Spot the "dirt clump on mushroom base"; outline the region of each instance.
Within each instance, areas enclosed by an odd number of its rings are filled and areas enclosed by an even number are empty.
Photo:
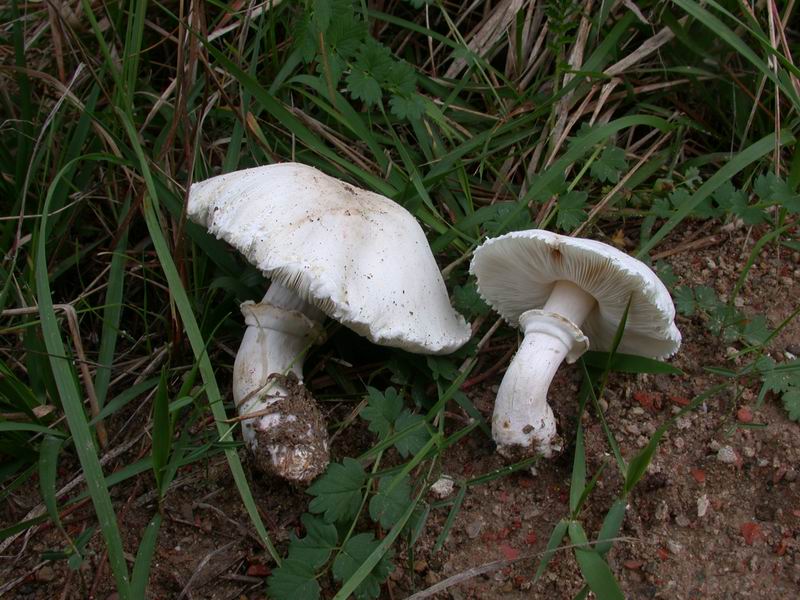
[[[258,443],[253,453],[253,457],[256,467],[263,472],[284,477],[292,470],[297,470],[302,463],[302,471],[297,472],[291,479],[301,483],[311,481],[325,470],[328,464],[327,433],[326,422],[313,397],[304,385],[292,373],[288,375],[273,374],[269,377],[287,392],[271,405],[267,415],[275,414],[280,416],[280,421],[266,430],[256,428],[255,432]],[[302,451],[304,461],[297,461],[297,451]]]

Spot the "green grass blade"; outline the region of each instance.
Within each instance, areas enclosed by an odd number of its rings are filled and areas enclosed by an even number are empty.
[[[570,488],[569,501],[570,511],[574,519],[579,508],[581,498],[584,491],[586,480],[586,467],[583,430],[580,421],[582,411],[580,411],[578,417],[579,422],[577,427],[573,465]]]
[[[587,545],[584,549],[580,547],[574,549],[575,556],[585,581],[599,600],[624,600],[624,596],[610,568],[603,558],[592,548],[588,547],[588,541],[585,533],[580,523],[574,521],[569,524],[569,532],[571,541],[577,545]]]
[[[127,230],[122,234],[113,254],[110,265],[103,315],[103,324],[97,361],[99,365],[96,372],[95,381],[95,390],[99,407],[103,408],[107,396],[122,313],[125,271],[124,267],[126,258],[127,240]],[[123,214],[128,211],[122,210]]]
[[[159,260],[169,285],[169,289],[181,317],[196,360],[200,363],[200,373],[206,387],[206,392],[221,440],[230,439],[232,430],[225,422],[227,418],[213,368],[205,348],[205,344],[186,291],[183,286],[160,225],[157,213],[158,199],[153,179],[136,131],[125,113],[117,112],[126,130],[137,157],[149,192],[142,203],[148,229]],[[226,448],[225,453],[236,485],[249,516],[258,534],[276,563],[280,565],[280,557],[273,545],[261,518],[236,450],[232,448]]]
[[[122,540],[115,514],[83,406],[82,397],[77,387],[75,374],[68,359],[53,306],[48,277],[46,254],[46,237],[47,217],[54,186],[73,164],[71,160],[55,177],[48,190],[37,235],[35,266],[36,289],[43,336],[49,355],[51,369],[56,382],[65,416],[70,430],[108,551],[108,558],[120,598],[126,600],[130,599],[129,576],[123,552]]]
[[[598,536],[595,550],[602,555],[606,553],[611,547],[613,543],[611,540],[617,536],[624,520],[627,504],[627,499],[623,497],[615,500],[605,517]]]
[[[162,515],[157,513],[151,520],[146,528],[139,546],[135,560],[132,574],[131,589],[131,597],[137,599],[146,597],[146,592],[150,571],[158,537],[158,533],[162,522]]]
[[[169,410],[169,399],[167,389],[166,367],[162,371],[157,392],[154,399],[153,409],[152,447],[153,471],[160,497],[164,494],[165,490],[163,486],[163,471],[169,458],[171,448],[172,436],[171,420]]]
[[[538,580],[545,571],[556,550],[567,532],[568,524],[567,520],[560,520],[555,526],[548,541],[545,551],[542,555],[542,557],[534,577],[534,582],[538,581]]]
[[[54,524],[61,530],[62,526],[56,500],[56,483],[58,459],[58,455],[61,449],[64,440],[53,436],[47,435],[43,439],[39,449],[40,451],[39,462],[39,485],[43,500],[49,516]]]

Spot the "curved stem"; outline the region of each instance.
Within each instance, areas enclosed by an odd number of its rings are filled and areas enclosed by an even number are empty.
[[[242,421],[243,438],[261,467],[288,479],[303,480],[311,479],[327,465],[328,449],[326,428],[318,409],[298,383],[302,381],[304,356],[310,344],[320,337],[323,313],[278,283],[273,283],[260,303],[244,302],[241,308],[247,327],[234,363],[233,386],[233,397],[240,415],[248,417]]]
[[[492,423],[492,433],[500,453],[512,459],[520,459],[538,452],[548,457],[560,449],[560,441],[557,436],[555,418],[547,400],[547,394],[554,375],[565,358],[572,363],[588,349],[588,341],[579,328],[583,321],[595,305],[595,299],[570,282],[557,282],[543,310],[530,310],[521,315],[519,322],[525,333],[524,339],[516,355],[509,366],[497,394]]]

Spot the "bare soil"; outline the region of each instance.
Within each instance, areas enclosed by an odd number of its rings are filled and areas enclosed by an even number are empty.
[[[800,589],[800,424],[789,421],[779,401],[770,395],[757,407],[758,385],[712,397],[667,433],[642,483],[633,491],[620,536],[607,558],[627,597],[680,599],[797,598]],[[459,574],[461,581],[433,598],[572,598],[583,585],[579,570],[569,550],[558,552],[541,580],[532,584],[537,562],[533,556],[543,550],[554,525],[567,514],[572,454],[570,447],[557,459],[537,463],[534,473],[522,472],[470,489],[443,549],[432,551],[449,509],[434,509],[410,562],[399,547],[396,570],[382,590],[383,598],[403,598]],[[221,454],[204,463],[181,471],[165,505],[166,515],[151,573],[149,598],[239,599],[264,597],[270,559],[256,541]],[[741,346],[726,343],[708,333],[702,317],[677,318],[685,343],[673,362],[685,376],[612,375],[604,401],[606,417],[628,459],[644,445],[657,426],[694,397],[722,380],[704,367],[733,365],[730,354]],[[115,598],[98,532],[89,546],[94,551],[76,573],[68,570],[64,562],[43,562],[41,553],[64,543],[53,527],[42,525],[32,528],[1,553],[0,582],[8,598]],[[722,295],[730,293],[759,233],[742,228],[707,237],[709,232],[689,226],[665,246],[668,260],[683,285],[711,285]],[[800,256],[769,245],[756,260],[741,294],[741,311],[765,315],[775,327],[796,308],[800,292]],[[309,498],[302,490],[251,471],[252,487],[274,541],[283,550],[291,532],[297,531]],[[605,462],[610,463],[580,518],[592,538],[621,486],[597,416],[590,410],[584,417],[589,475]],[[113,495],[130,552],[156,508],[147,475],[113,489]],[[478,430],[445,456],[442,473],[464,479],[504,466],[488,439]],[[551,400],[565,440],[574,439],[578,374],[576,367],[563,367],[551,388]],[[16,493],[0,510],[0,528],[20,520],[41,501],[35,483]],[[334,460],[364,450],[373,438],[357,423],[336,439],[331,452]],[[779,363],[800,346],[800,324],[794,321],[772,342],[769,354]],[[488,418],[502,368],[467,393]],[[93,523],[91,505],[84,503],[64,517],[68,531],[74,536]],[[470,577],[473,568],[502,559],[513,563]],[[326,405],[333,420],[344,419],[354,406]],[[115,465],[119,468],[136,460],[136,444]],[[74,465],[65,465],[59,484],[65,483],[78,473]],[[697,240],[702,248],[687,249],[687,243]],[[335,590],[328,581],[323,583],[327,595]],[[498,349],[495,363],[506,353]]]

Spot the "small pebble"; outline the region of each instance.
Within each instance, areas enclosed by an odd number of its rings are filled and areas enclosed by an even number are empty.
[[[673,540],[667,540],[667,547],[672,554],[678,554],[683,551],[683,546],[679,543]]]
[[[445,498],[452,494],[454,487],[454,481],[450,476],[443,475],[431,486],[430,490],[432,494],[439,498]]]
[[[733,464],[737,462],[737,455],[734,449],[730,446],[725,445],[719,448],[717,452],[717,460],[723,463],[728,464]]]
[[[751,447],[744,447],[743,450],[744,455],[749,458],[753,458],[755,455],[755,449]]]
[[[674,445],[676,449],[681,450],[684,448],[685,444],[685,440],[681,437],[676,437],[673,441],[673,445]]]
[[[697,499],[697,516],[701,518],[705,516],[710,505],[710,502],[706,494],[704,494]]]
[[[792,468],[788,468],[784,475],[784,479],[788,482],[793,482],[797,479],[798,475],[796,470]]]
[[[478,537],[483,526],[483,522],[479,520],[475,520],[467,524],[465,529],[468,537],[474,539]]]
[[[681,514],[676,517],[676,524],[681,527],[688,527],[690,524],[690,520],[685,515]]]

